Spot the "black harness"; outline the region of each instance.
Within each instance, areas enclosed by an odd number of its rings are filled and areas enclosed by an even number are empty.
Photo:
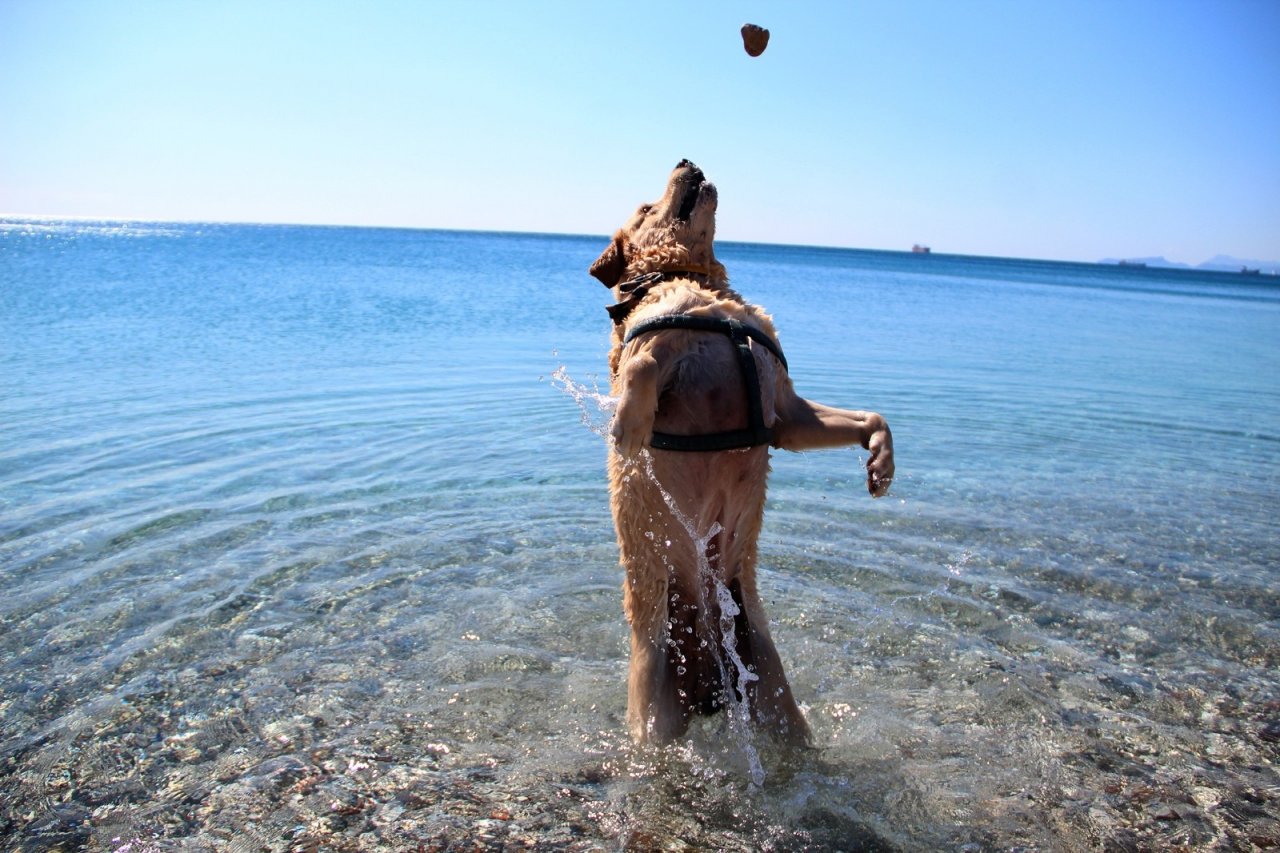
[[[772,431],[765,425],[759,376],[750,344],[753,340],[765,347],[787,369],[787,362],[779,346],[765,333],[734,319],[675,314],[659,316],[641,323],[630,329],[623,340],[624,346],[639,336],[650,332],[674,329],[721,333],[727,335],[734,344],[744,382],[749,412],[749,425],[743,429],[696,435],[678,435],[653,431],[651,447],[664,450],[697,452],[731,450],[772,444]]]

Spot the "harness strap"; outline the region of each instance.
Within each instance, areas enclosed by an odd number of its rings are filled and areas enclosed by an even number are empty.
[[[679,435],[654,431],[650,444],[655,449],[694,452],[729,450],[772,444],[772,431],[765,425],[759,376],[750,344],[753,340],[765,347],[787,369],[787,362],[780,348],[767,334],[735,319],[693,316],[682,314],[659,316],[639,324],[628,331],[623,342],[624,346],[639,336],[650,332],[671,329],[713,332],[727,335],[734,344],[746,391],[749,422],[745,429],[697,435]]]

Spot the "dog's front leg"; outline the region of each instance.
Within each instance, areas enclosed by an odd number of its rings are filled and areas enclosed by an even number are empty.
[[[620,369],[617,381],[620,388],[618,406],[613,419],[611,434],[618,452],[625,458],[634,458],[648,442],[652,433],[658,400],[659,363],[649,350],[641,350],[627,359]]]
[[[839,409],[810,401],[790,392],[780,398],[777,422],[774,427],[774,446],[782,449],[799,451],[857,444],[871,452],[866,464],[869,492],[876,497],[883,496],[887,492],[894,474],[892,435],[884,418],[879,413]]]

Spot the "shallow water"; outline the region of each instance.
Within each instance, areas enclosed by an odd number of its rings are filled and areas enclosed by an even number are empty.
[[[405,850],[455,847],[803,849],[1249,849],[1279,842],[1280,524],[1280,290],[1263,278],[1109,267],[730,244],[720,250],[739,290],[774,313],[798,388],[816,400],[883,411],[894,429],[899,474],[888,499],[867,498],[856,451],[776,455],[762,545],[761,587],[777,644],[815,732],[816,750],[788,756],[711,718],[675,748],[633,751],[623,734],[627,643],[599,438],[564,385],[604,386],[608,293],[585,274],[603,239],[415,231],[0,221],[0,795],[0,835],[11,849]]]

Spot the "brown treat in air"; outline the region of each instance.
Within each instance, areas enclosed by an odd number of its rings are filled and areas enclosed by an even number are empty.
[[[767,46],[769,38],[769,31],[754,24],[743,24],[741,31],[745,50],[751,57],[757,57],[763,53]]]

